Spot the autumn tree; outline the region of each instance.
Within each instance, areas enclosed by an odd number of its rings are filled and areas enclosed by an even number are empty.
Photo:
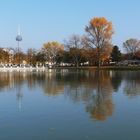
[[[88,34],[87,41],[88,39],[89,44],[91,47],[95,47],[97,48],[98,62],[98,68],[100,67],[101,59],[101,49],[105,46],[107,46],[107,44],[111,44],[111,39],[113,34],[113,30],[112,23],[108,21],[108,20],[103,17],[98,17],[91,19],[89,25],[85,27],[87,28],[85,29]]]
[[[7,48],[9,56],[9,64],[12,64],[14,60],[14,55],[15,49],[11,47],[9,48]]]
[[[84,50],[82,42],[82,38],[78,35],[73,35],[67,40],[65,40],[65,46],[69,52],[72,59],[71,61],[75,64],[76,67],[78,67],[80,63],[84,60],[84,54],[83,56]]]
[[[9,54],[5,49],[1,48],[0,49],[0,63],[9,63]]]
[[[111,54],[111,58],[113,62],[119,62],[121,59],[121,52],[118,47],[119,46],[114,46],[112,51]]]
[[[123,46],[128,54],[129,54],[130,59],[132,59],[136,57],[136,54],[137,52],[140,48],[140,40],[134,39],[131,39],[127,40],[127,41],[123,43]]]
[[[138,51],[136,53],[136,58],[140,60],[140,49],[138,49]]]
[[[113,48],[111,44],[107,44],[103,47],[102,47],[100,51],[101,51],[100,58],[100,60],[101,64],[105,64],[103,65],[109,64],[110,60],[111,53]]]
[[[24,53],[21,48],[17,48],[14,50],[13,63],[18,64],[22,64],[23,62],[24,59],[25,61],[25,57],[26,57]]]
[[[86,60],[86,62],[89,62],[87,63],[89,66],[93,66],[97,65],[97,55],[98,57],[97,52],[97,48],[91,47],[91,45],[87,37],[88,36],[83,36],[82,39],[83,46],[84,50],[84,54],[83,54]]]
[[[61,53],[61,51],[65,49],[64,48],[63,44],[58,43],[60,42],[53,41],[51,42],[45,43],[42,49],[46,55],[47,61],[51,63],[55,63],[56,61],[56,59],[60,51]]]
[[[82,42],[84,50],[84,54],[87,61],[88,63],[89,61],[89,65],[97,65],[98,63],[98,50],[96,46],[94,49],[93,44],[92,45],[90,41],[89,43],[89,38],[88,40],[87,36],[83,36],[82,38]],[[100,63],[103,64],[109,64],[111,52],[112,52],[113,47],[111,43],[107,43],[101,48],[100,49]]]
[[[32,48],[29,48],[27,51],[26,60],[28,64],[32,64],[35,65],[36,63],[36,50]]]

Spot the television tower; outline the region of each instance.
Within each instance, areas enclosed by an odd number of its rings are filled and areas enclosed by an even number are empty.
[[[18,55],[18,59],[19,63],[18,61],[19,65],[21,62],[20,57],[20,53],[19,55],[20,51],[20,43],[22,40],[21,32],[20,29],[20,25],[18,28],[18,33],[16,37],[16,41],[18,42],[18,49],[17,47]]]
[[[21,32],[20,29],[20,25],[18,28],[18,33],[16,37],[16,41],[18,42],[18,50],[20,46],[19,45],[22,40]]]

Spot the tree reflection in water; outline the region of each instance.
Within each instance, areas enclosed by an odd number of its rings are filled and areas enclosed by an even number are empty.
[[[105,120],[110,116],[113,114],[114,106],[113,100],[112,99],[112,95],[119,90],[120,87],[123,88],[124,94],[130,96],[135,96],[140,94],[140,87],[139,89],[140,81],[140,72],[118,71],[101,71],[99,72],[87,70],[51,70],[53,71],[45,72],[0,72],[0,92],[5,89],[9,90],[13,88],[16,88],[17,94],[16,94],[18,102],[19,102],[19,108],[21,108],[21,101],[24,95],[23,96],[23,91],[24,89],[22,88],[23,84],[27,84],[27,85],[30,91],[31,90],[38,87],[43,89],[44,95],[49,96],[58,96],[63,93],[64,97],[71,99],[71,101],[76,102],[84,102],[86,113],[87,111],[92,119],[101,121]]]
[[[124,94],[125,94],[130,97],[134,97],[138,95],[140,95],[140,73],[137,71],[131,71],[127,72],[127,75],[125,72],[123,76],[124,76],[124,81],[123,88]]]
[[[113,113],[114,107],[113,103],[112,98],[113,89],[111,83],[111,77],[109,72],[104,72],[104,73],[101,71],[97,71],[96,75],[94,79],[96,80],[97,85],[94,92],[93,93],[91,99],[90,97],[90,101],[86,104],[88,104],[86,108],[87,112],[90,112],[91,116],[91,118],[98,120],[106,120],[107,117],[112,115]]]

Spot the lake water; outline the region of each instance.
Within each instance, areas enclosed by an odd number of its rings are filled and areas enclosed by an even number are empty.
[[[98,72],[85,70],[86,71],[62,70],[51,70],[47,72],[0,72],[0,140],[140,140],[140,71],[102,71]]]

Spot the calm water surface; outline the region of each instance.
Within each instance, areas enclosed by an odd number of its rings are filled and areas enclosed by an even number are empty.
[[[78,71],[58,70],[60,71],[38,72],[0,72],[0,140],[120,140],[140,140],[140,71],[102,71],[99,73],[95,71]]]

